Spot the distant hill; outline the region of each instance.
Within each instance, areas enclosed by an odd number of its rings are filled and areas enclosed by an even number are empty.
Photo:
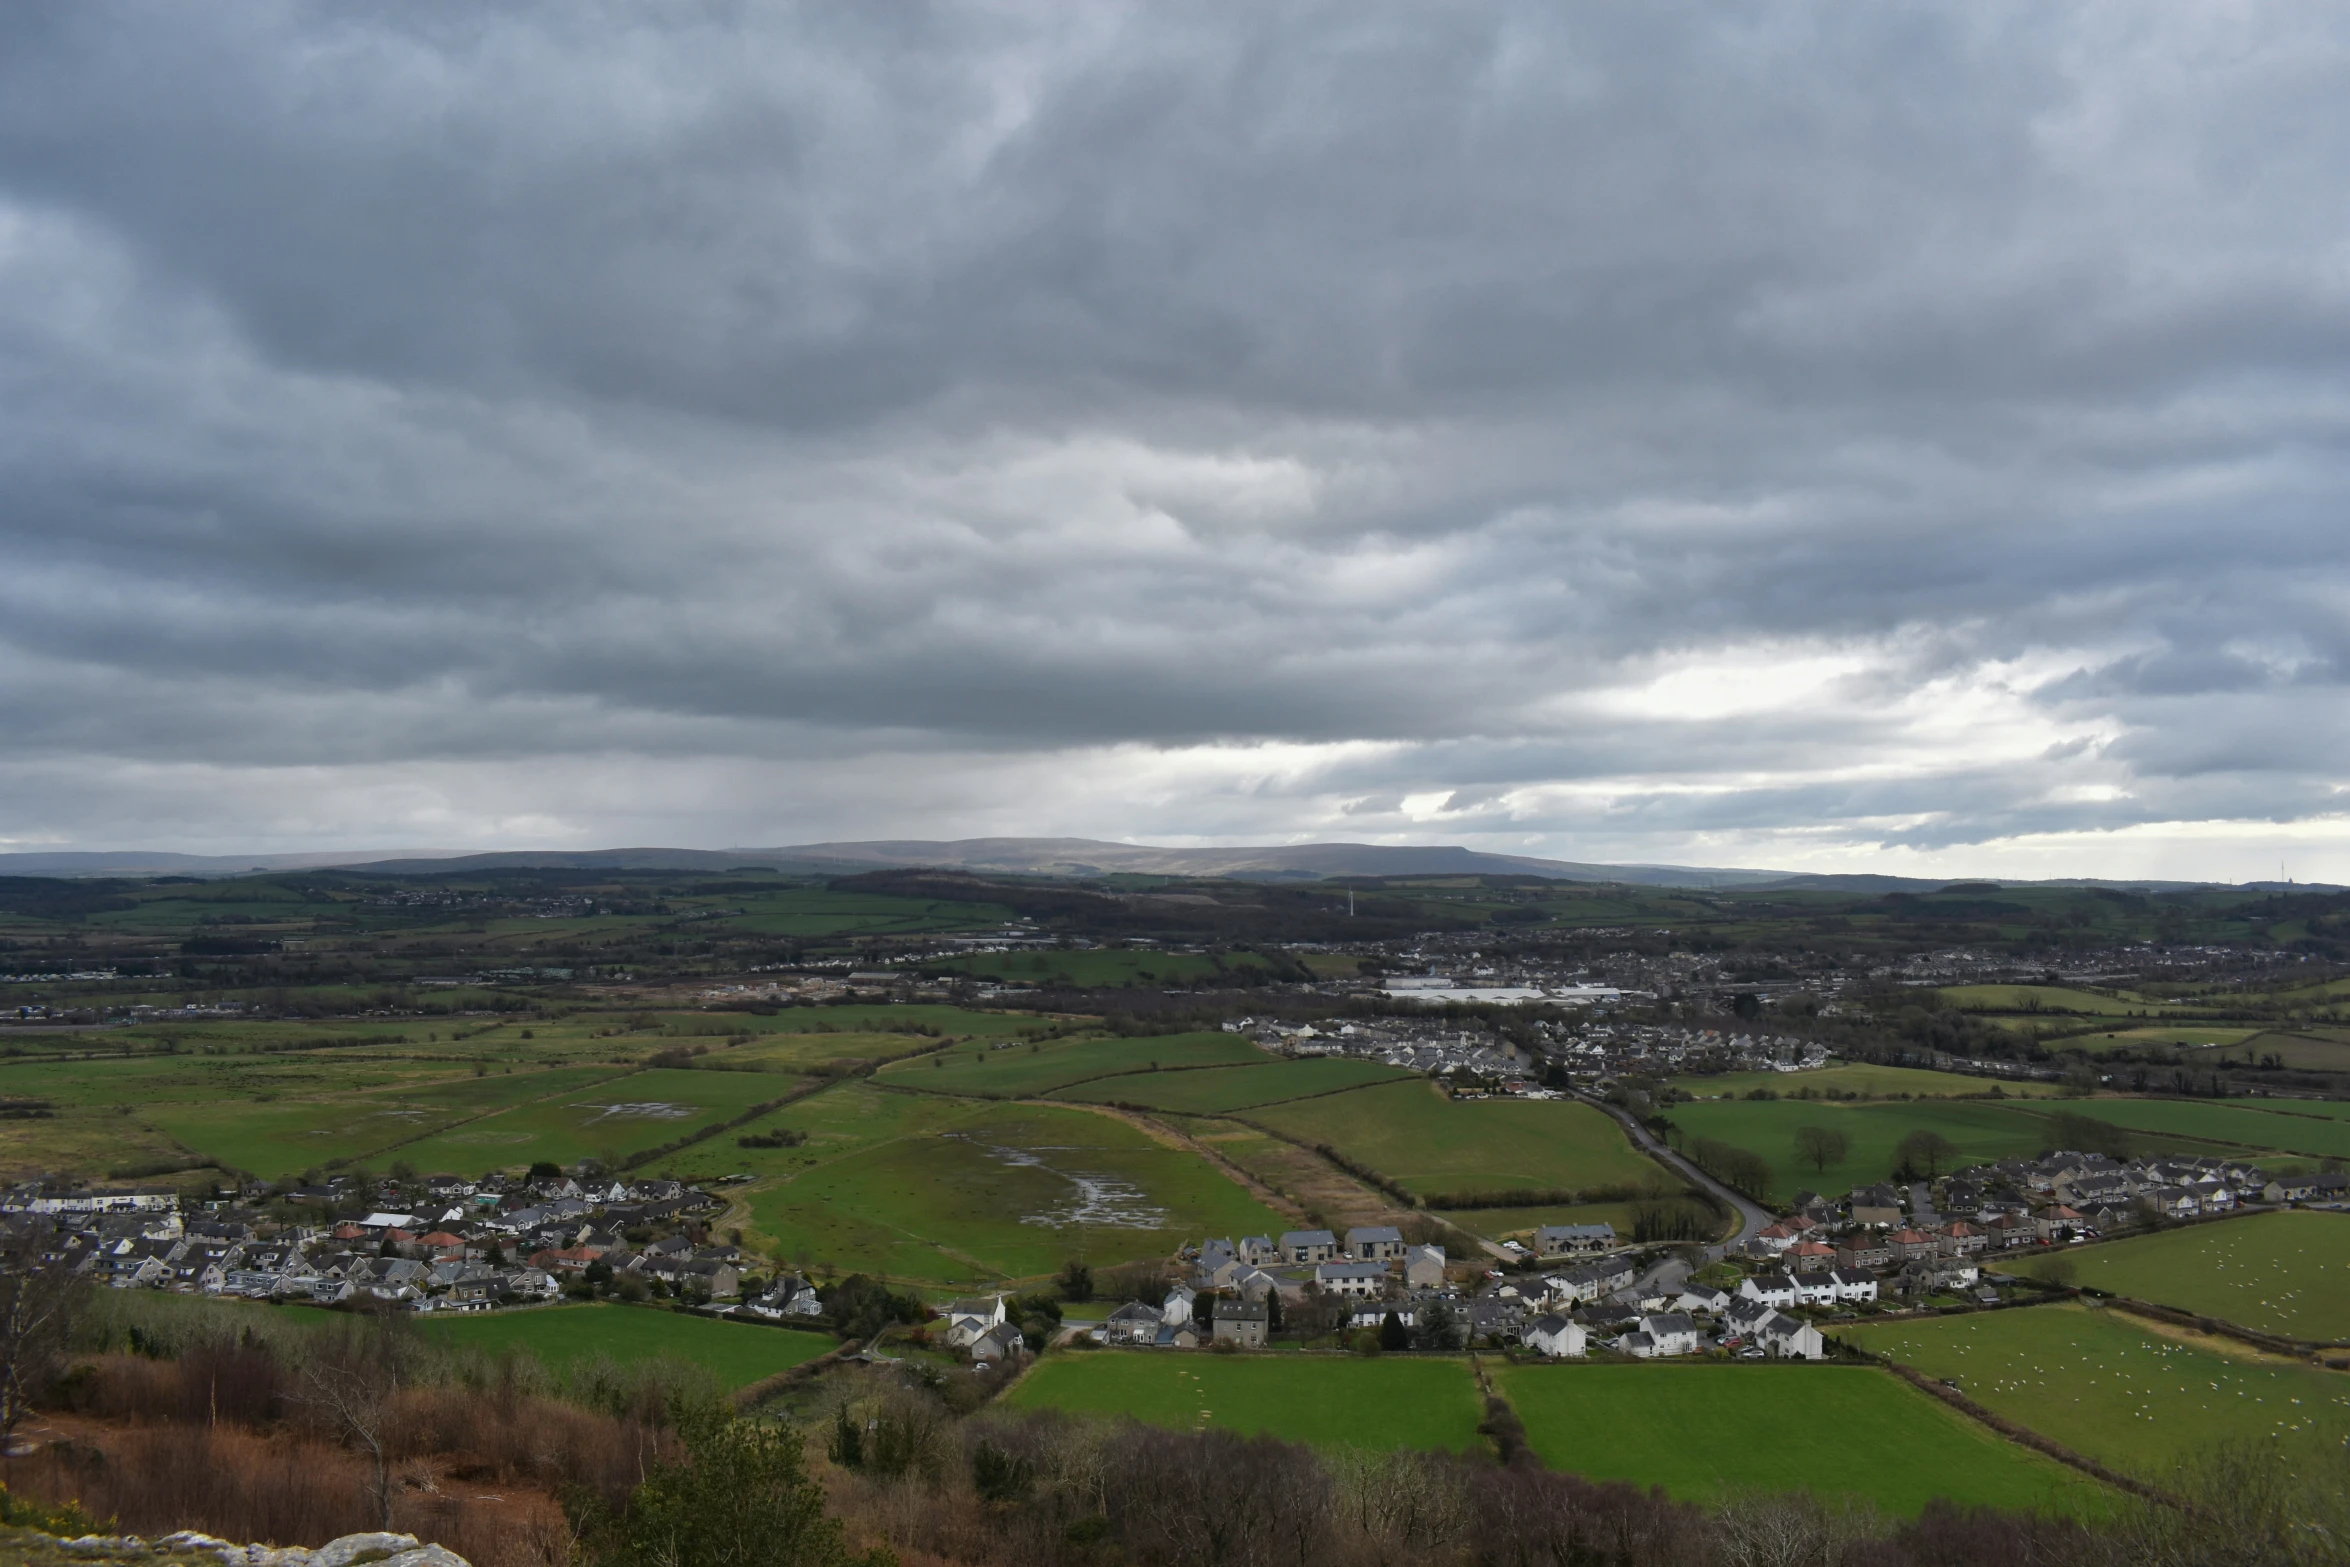
[[[759,867],[795,873],[839,875],[892,867],[922,867],[1052,877],[1093,877],[1116,873],[1279,880],[1446,875],[1492,875],[1700,890],[1763,889],[1848,893],[1930,893],[1954,885],[1946,879],[1640,864],[1610,865],[1488,853],[1458,846],[1327,843],[1225,848],[1172,848],[1086,839],[1005,837],[945,841],[893,840],[830,842],[753,849],[707,850],[655,847],[474,853],[362,852],[203,856],[154,851],[0,853],[0,875],[66,877],[169,875],[224,876],[312,868],[358,868],[399,875],[530,869],[720,872]],[[2214,883],[2065,879],[2037,882],[2009,879],[1984,886],[2084,886],[2164,892]],[[2337,891],[2318,884],[2247,884],[2280,891]]]

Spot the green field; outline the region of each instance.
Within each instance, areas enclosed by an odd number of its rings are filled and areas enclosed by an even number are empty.
[[[926,1285],[968,1287],[1049,1274],[1072,1256],[1103,1264],[1167,1254],[1185,1240],[1279,1230],[1287,1225],[1216,1168],[1188,1150],[1163,1144],[1113,1115],[1070,1108],[963,1103],[891,1094],[908,1107],[904,1133],[884,1140],[844,1137],[845,1151],[791,1150],[784,1157],[817,1160],[752,1189],[748,1197],[757,1237],[795,1265],[863,1269]],[[802,1103],[812,1110],[842,1090],[831,1090]]]
[[[1678,1078],[1672,1085],[1697,1098],[1741,1098],[1760,1089],[1783,1098],[1848,1096],[1856,1099],[1961,1098],[1985,1095],[1995,1088],[2005,1097],[2051,1097],[2063,1091],[2054,1083],[2000,1080],[1911,1068],[1862,1063],[1846,1063],[1826,1068],[1795,1073],[1749,1072]]]
[[[1677,1188],[1678,1183],[1630,1145],[1616,1121],[1599,1110],[1572,1101],[1452,1100],[1424,1079],[1370,1087],[1247,1113],[1249,1117],[1303,1143],[1328,1145],[1420,1194],[1555,1187],[1579,1190],[1610,1186]]]
[[[2099,1033],[2069,1035],[2062,1041],[2062,1048],[2102,1054],[2110,1051],[2158,1046],[2180,1051],[2216,1050],[2229,1053],[2262,1032],[2258,1026],[2171,1024],[2120,1029]]]
[[[2043,1150],[2050,1125],[2047,1112],[2055,1109],[2122,1122],[2119,1116],[2100,1115],[2106,1107],[2140,1101],[2075,1100],[2058,1104],[1931,1100],[1847,1103],[1782,1101],[1711,1101],[1674,1105],[1667,1115],[1686,1137],[1715,1139],[1759,1153],[1774,1169],[1774,1196],[1784,1199],[1805,1188],[1833,1194],[1888,1177],[1895,1163],[1895,1148],[1913,1131],[1929,1131],[1946,1138],[1958,1151],[1957,1164],[2036,1156]],[[1797,1158],[1793,1141],[1798,1127],[1817,1126],[1845,1133],[1849,1142],[1846,1157],[1821,1169]],[[2178,1136],[2147,1135],[2138,1139],[2147,1150],[2184,1149],[2211,1155],[2225,1150]]]
[[[2293,1210],[2198,1225],[2070,1251],[2079,1282],[2106,1291],[2217,1318],[2259,1331],[2324,1342],[2350,1341],[2350,1215]]]
[[[697,1317],[660,1308],[602,1303],[558,1306],[478,1315],[440,1315],[421,1318],[417,1326],[427,1339],[447,1347],[488,1353],[527,1352],[557,1370],[597,1354],[624,1364],[666,1355],[704,1368],[728,1388],[743,1387],[813,1359],[838,1346],[836,1340],[822,1333]]]
[[[1182,984],[1203,980],[1240,979],[1261,982],[1273,965],[1251,953],[1210,954],[1108,949],[1063,951],[1057,950],[982,953],[925,964],[929,968],[1016,983],[1090,988]]]
[[[2042,985],[1973,985],[1945,987],[1938,993],[1946,1003],[1961,1010],[2002,1013],[2069,1013],[2124,1016],[2133,1014],[2158,1015],[2169,1003],[2130,991],[2109,994],[2070,987]]]
[[[1626,1201],[1576,1204],[1441,1210],[1444,1219],[1478,1236],[1499,1241],[1513,1236],[1525,1240],[1535,1228],[1552,1225],[1606,1223],[1612,1225],[1620,1238],[1630,1240],[1635,1205]],[[1716,1226],[1725,1231],[1730,1227],[1725,1219]]]
[[[1838,1336],[1952,1382],[1970,1398],[2007,1418],[2126,1473],[2156,1476],[2195,1452],[2222,1440],[2277,1441],[2287,1453],[2333,1451],[2350,1438],[2350,1378],[2297,1364],[2233,1358],[2166,1338],[2122,1312],[2058,1305],[1842,1329]]]
[[[2148,1146],[2161,1146],[2164,1138],[2205,1140],[2251,1150],[2273,1150],[2309,1157],[2350,1157],[2350,1122],[2309,1114],[2296,1102],[2291,1111],[2263,1107],[2265,1102],[2245,1101],[2120,1099],[2079,1100],[2066,1109],[2145,1134]]]
[[[1081,1082],[1116,1074],[1269,1062],[1268,1054],[1245,1038],[1218,1031],[1119,1039],[966,1045],[947,1052],[883,1068],[879,1081],[928,1092],[1013,1098],[1037,1096]]]
[[[1417,1074],[1367,1061],[1322,1058],[1187,1071],[1128,1074],[1084,1082],[1060,1091],[1053,1097],[1090,1102],[1131,1104],[1175,1113],[1209,1115],[1307,1098],[1377,1083],[1414,1078]]]
[[[396,1150],[396,1155],[420,1168],[471,1174],[547,1160],[568,1166],[590,1157],[612,1164],[635,1152],[662,1144],[792,1092],[802,1081],[784,1074],[658,1069],[611,1079],[597,1088],[499,1112]]]
[[[1483,1415],[1474,1376],[1463,1360],[1429,1358],[1186,1354],[1151,1351],[1103,1350],[1054,1355],[1043,1360],[1005,1396],[1013,1408],[1055,1407],[1089,1415],[1125,1416],[1180,1429],[1215,1427],[1325,1446],[1472,1450],[1482,1443],[1475,1429]]]
[[[1553,1467],[1595,1478],[1658,1485],[1679,1499],[1716,1503],[1749,1491],[1813,1490],[1825,1497],[1851,1496],[1898,1514],[1914,1515],[1936,1497],[1975,1507],[2099,1509],[2106,1493],[2079,1473],[2006,1440],[1878,1369],[1846,1366],[1593,1364],[1507,1367],[1496,1371],[1497,1384],[1525,1424],[1532,1447]]]

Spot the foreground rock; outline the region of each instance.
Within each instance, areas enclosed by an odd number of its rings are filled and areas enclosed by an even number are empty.
[[[139,1564],[143,1567],[470,1567],[465,1559],[438,1545],[420,1543],[414,1536],[388,1533],[364,1533],[345,1536],[317,1548],[238,1544],[188,1530],[149,1541],[133,1536],[83,1536],[69,1540],[27,1531],[5,1530],[0,1557],[11,1563],[82,1564],[93,1567]]]

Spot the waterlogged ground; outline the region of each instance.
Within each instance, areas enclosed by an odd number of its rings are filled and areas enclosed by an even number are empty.
[[[1016,1147],[966,1138],[992,1158],[1011,1168],[1043,1171],[1066,1181],[1071,1189],[1068,1200],[1020,1217],[1021,1223],[1057,1229],[1071,1226],[1154,1230],[1165,1226],[1167,1209],[1149,1201],[1143,1189],[1132,1182],[1107,1175],[1060,1168],[1057,1159],[1082,1159],[1090,1150],[1076,1146]],[[967,1134],[947,1133],[946,1137],[957,1138]]]

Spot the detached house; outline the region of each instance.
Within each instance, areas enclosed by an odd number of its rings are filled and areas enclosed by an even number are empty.
[[[1756,1326],[1750,1337],[1774,1357],[1794,1359],[1819,1359],[1825,1357],[1825,1340],[1816,1328],[1796,1318],[1775,1313]]]
[[[950,1346],[966,1349],[990,1330],[1005,1323],[1007,1318],[1002,1295],[953,1301],[946,1310],[947,1325],[942,1336]],[[1158,1313],[1151,1313],[1154,1328],[1158,1322]]]
[[[1381,1226],[1350,1228],[1346,1233],[1345,1251],[1358,1261],[1390,1261],[1403,1259],[1406,1244],[1398,1228]]]
[[[1233,1343],[1246,1348],[1261,1348],[1266,1341],[1269,1313],[1265,1303],[1223,1299],[1216,1303],[1211,1325],[1212,1340],[1217,1343]]]
[[[1100,1332],[1101,1341],[1109,1344],[1148,1345],[1155,1343],[1158,1332],[1164,1325],[1160,1309],[1144,1302],[1136,1301],[1120,1307],[1110,1315]]]
[[[1582,1356],[1586,1351],[1587,1335],[1584,1328],[1567,1317],[1556,1314],[1545,1314],[1526,1324],[1521,1333],[1521,1342],[1541,1354],[1552,1357]]]

